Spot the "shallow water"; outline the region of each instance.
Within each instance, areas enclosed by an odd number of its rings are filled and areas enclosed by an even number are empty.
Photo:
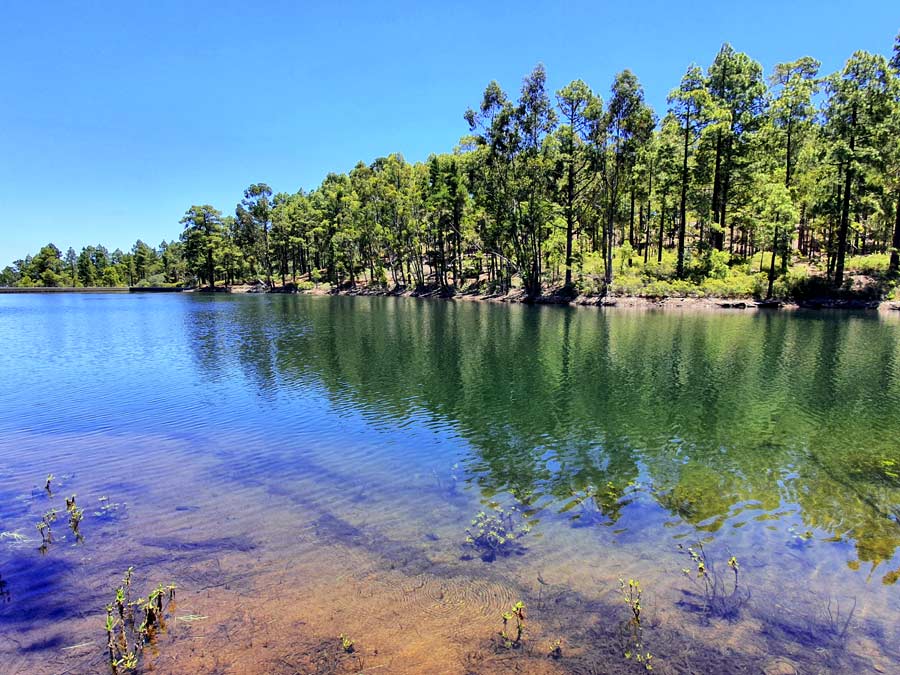
[[[643,589],[643,641],[659,672],[900,672],[900,419],[900,320],[878,314],[653,312],[518,306],[406,299],[290,296],[208,296],[192,295],[0,296],[0,577],[0,673],[103,673],[105,665],[104,608],[130,564],[141,592],[168,580],[179,586],[166,633],[145,660],[156,672],[293,673],[641,672],[641,666],[624,658],[631,634],[617,579],[639,578]],[[488,562],[464,542],[472,516],[500,505],[518,508],[532,528],[515,549]],[[37,520],[73,493],[85,511],[79,544],[62,519],[53,524],[54,542],[41,554]],[[502,614],[520,599],[528,606],[525,646],[508,651],[497,638]],[[700,543],[727,597],[708,600],[685,548]],[[354,655],[342,654],[337,634],[356,640]],[[732,554],[739,562],[739,591],[733,592]],[[563,658],[545,656],[559,638]],[[48,473],[54,474],[51,497],[43,488]]]

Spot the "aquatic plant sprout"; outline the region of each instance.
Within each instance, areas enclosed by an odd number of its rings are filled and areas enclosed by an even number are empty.
[[[498,506],[490,512],[481,511],[474,517],[466,531],[467,535],[465,540],[466,544],[477,551],[484,561],[493,561],[498,555],[503,556],[521,549],[520,539],[528,534],[531,530],[531,526],[521,518],[517,507],[513,506],[506,510]]]

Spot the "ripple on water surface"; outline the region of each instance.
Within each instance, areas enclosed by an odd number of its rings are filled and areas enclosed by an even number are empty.
[[[179,614],[156,668],[188,664],[198,672],[277,672],[279,659],[315,673],[307,660],[338,633],[353,632],[369,665],[403,673],[432,663],[436,672],[501,672],[509,657],[490,646],[504,612],[521,598],[529,607],[530,638],[540,651],[563,637],[569,661],[527,661],[530,672],[585,672],[622,669],[618,578],[638,577],[645,586],[648,635],[661,668],[702,672],[785,669],[883,673],[900,668],[897,634],[900,504],[897,406],[900,402],[899,322],[874,315],[638,313],[372,298],[0,295],[0,376],[11,385],[0,390],[0,529],[0,576],[9,598],[0,603],[0,662],[15,672],[81,672],[102,664],[102,610],[124,569],[133,563],[141,585],[173,579],[179,584]],[[737,616],[724,621],[699,613],[679,546],[700,541],[720,572],[734,554],[752,596]],[[516,551],[487,564],[462,544],[471,517],[494,504],[519,505],[533,526]],[[37,519],[72,492],[85,508],[84,543],[76,545],[60,520],[49,552],[38,554]],[[54,498],[42,491],[47,473],[57,476]],[[262,653],[252,626],[267,626]]]

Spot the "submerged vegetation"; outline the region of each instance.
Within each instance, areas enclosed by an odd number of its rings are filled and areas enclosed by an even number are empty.
[[[471,520],[470,527],[466,529],[466,545],[474,549],[482,559],[488,562],[495,560],[497,556],[505,556],[515,552],[521,552],[522,548],[520,540],[529,533],[531,529],[530,525],[521,518],[517,507],[513,506],[506,510],[502,506],[497,506],[491,512],[481,511]]]
[[[648,671],[653,669],[652,662],[653,657],[646,648],[644,642],[642,618],[642,598],[643,592],[639,581],[630,578],[626,583],[624,579],[619,579],[620,589],[623,600],[628,607],[630,614],[627,624],[630,636],[630,645],[624,654],[625,659],[633,659]]]
[[[50,509],[43,515],[36,525],[36,527],[41,536],[42,541],[39,549],[41,553],[46,553],[53,541],[52,528],[52,523],[56,521],[58,512],[56,509]]]
[[[81,531],[81,524],[84,518],[84,511],[76,504],[76,495],[72,493],[71,497],[65,497],[65,513],[68,517],[67,525],[74,536],[76,544],[84,542],[84,537]],[[52,524],[57,521],[60,511],[56,508],[51,508],[45,512],[35,526],[41,537],[41,543],[39,550],[42,554],[47,552],[54,541],[53,537]],[[52,484],[55,479],[54,474],[48,474],[45,482],[44,489],[49,499],[53,497]]]
[[[562,298],[580,294],[786,298],[801,299],[826,295],[870,299],[893,295],[900,261],[900,37],[889,56],[857,50],[838,73],[821,74],[819,61],[808,56],[775,65],[769,74],[748,55],[725,43],[705,70],[692,64],[669,94],[666,111],[651,110],[637,76],[628,69],[615,75],[606,98],[579,79],[551,93],[541,64],[525,77],[517,100],[491,81],[477,105],[463,114],[470,131],[456,150],[412,165],[396,154],[357,165],[347,174],[329,173],[316,190],[277,193],[265,182],[249,185],[231,216],[207,204],[190,206],[182,219],[182,237],[151,247],[139,239],[128,253],[99,245],[63,252],[51,244],[0,271],[0,286],[152,286],[258,282],[269,288],[302,289],[325,283],[331,288],[433,289],[445,292],[505,293],[518,288],[528,300],[551,292]]]
[[[344,653],[351,654],[355,651],[354,645],[354,641],[347,636],[342,633],[338,636],[341,644],[341,648]]]
[[[176,586],[171,583],[167,585],[160,584],[150,592],[147,597],[132,600],[131,587],[134,568],[130,567],[126,572],[120,585],[116,590],[114,601],[106,606],[106,615],[105,626],[107,642],[108,663],[113,674],[132,672],[137,669],[146,646],[154,644],[159,634],[166,630],[166,619],[167,611],[174,602]]]
[[[84,538],[80,531],[80,524],[83,519],[83,510],[76,505],[76,495],[73,494],[71,498],[66,498],[66,510],[69,515],[69,526],[76,539],[76,542],[83,542]]]
[[[709,557],[700,541],[694,546],[685,547],[679,544],[679,550],[683,551],[690,559],[693,569],[683,568],[682,573],[692,584],[695,590],[690,596],[694,601],[693,605],[703,613],[712,616],[733,620],[738,617],[742,608],[750,597],[750,589],[740,583],[740,564],[735,556],[730,556],[727,562],[728,571],[723,573]]]
[[[523,601],[518,601],[510,610],[502,614],[502,627],[500,634],[503,646],[508,649],[511,649],[520,647],[524,638],[526,611]]]

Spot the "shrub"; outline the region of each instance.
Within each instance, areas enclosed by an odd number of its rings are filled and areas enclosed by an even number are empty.
[[[615,277],[610,288],[610,294],[617,296],[635,296],[640,294],[645,285],[645,281],[640,277],[633,274],[628,274]]]
[[[845,269],[849,272],[871,276],[885,274],[888,268],[890,259],[890,254],[885,253],[883,254],[872,254],[860,256],[852,256],[848,258],[845,265]]]
[[[702,297],[702,292],[699,287],[687,280],[673,280],[669,281],[654,281],[647,284],[642,290],[640,295],[644,297],[654,298],[677,297]]]
[[[767,278],[765,274],[752,275],[739,272],[731,274],[724,278],[709,278],[704,280],[701,285],[703,295],[722,298],[748,298],[763,295],[767,289]]]
[[[831,295],[831,289],[828,280],[822,276],[811,276],[804,270],[797,268],[792,268],[786,274],[775,280],[773,288],[773,295],[777,297],[798,300],[804,300]]]

